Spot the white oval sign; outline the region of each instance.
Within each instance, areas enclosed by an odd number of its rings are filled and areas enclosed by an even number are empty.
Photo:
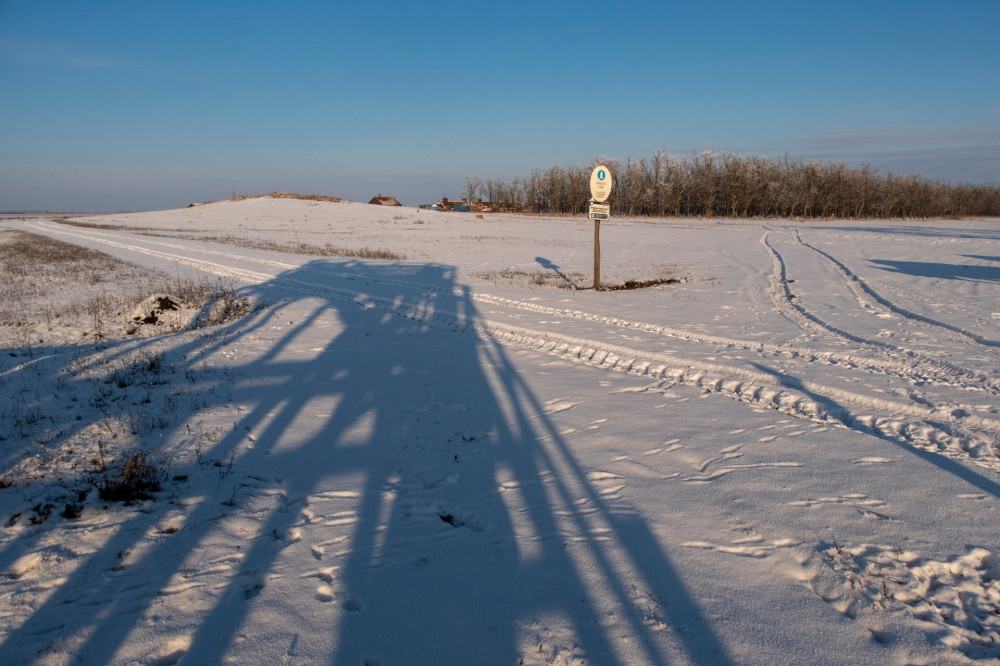
[[[593,199],[598,202],[603,202],[607,200],[610,195],[612,186],[612,177],[609,169],[604,165],[598,164],[593,171],[590,180],[590,191]]]

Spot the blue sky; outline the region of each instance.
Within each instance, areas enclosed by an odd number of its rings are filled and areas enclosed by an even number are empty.
[[[378,193],[395,195],[409,206],[460,195],[466,176],[510,178],[547,165],[584,165],[599,156],[636,159],[658,149],[684,157],[703,150],[860,164],[954,182],[1000,183],[1000,3],[995,0],[787,2],[579,2],[511,0],[503,3],[367,1],[199,2],[0,0],[0,210],[124,211],[175,208],[194,202],[276,190],[328,194],[363,201]]]

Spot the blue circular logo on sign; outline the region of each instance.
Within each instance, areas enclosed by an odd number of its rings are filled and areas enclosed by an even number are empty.
[[[604,180],[606,176],[606,172],[604,170],[600,170],[597,175],[598,179],[598,180],[602,181]]]

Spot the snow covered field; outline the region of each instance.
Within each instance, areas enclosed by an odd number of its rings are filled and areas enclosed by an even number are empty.
[[[117,336],[95,344],[79,328],[25,347],[9,330],[0,368],[0,652],[5,663],[666,664],[956,664],[1000,657],[1000,221],[799,222],[616,220],[601,225],[602,281],[673,280],[644,290],[592,291],[593,223],[582,219],[488,216],[262,197],[153,213],[75,218],[76,227],[44,218],[0,221],[0,229],[29,230],[172,274],[225,277],[265,307],[234,323],[153,337]],[[143,449],[165,478],[154,499],[127,504],[104,502],[92,491],[100,469]],[[392,251],[407,258],[396,262],[335,256],[351,249]]]

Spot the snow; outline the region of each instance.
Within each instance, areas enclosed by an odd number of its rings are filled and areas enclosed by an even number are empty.
[[[0,477],[13,482],[0,490],[0,650],[8,663],[674,664],[966,663],[1000,658],[1000,330],[1000,224],[996,220],[802,223],[705,220],[613,220],[600,226],[604,283],[673,278],[678,282],[639,290],[592,291],[593,224],[583,219],[469,214],[259,197],[177,210],[72,220],[99,226],[70,226],[45,218],[3,221],[0,226],[45,234],[173,274],[223,276],[265,307],[226,325],[85,344],[79,334],[26,352],[10,343],[0,363]],[[92,490],[97,458],[147,449],[168,476],[154,500],[103,502]],[[402,263],[274,251],[273,246],[388,249],[407,256]]]

